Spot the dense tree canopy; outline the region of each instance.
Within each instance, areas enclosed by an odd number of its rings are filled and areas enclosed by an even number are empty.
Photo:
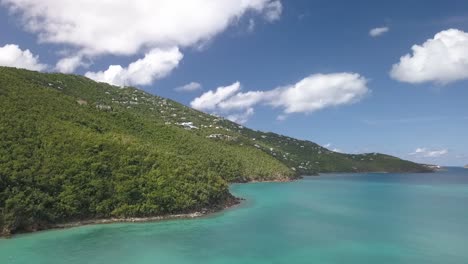
[[[297,140],[279,135],[251,130],[220,118],[202,113],[164,98],[151,95],[130,87],[120,88],[92,81],[81,76],[57,74],[46,74],[10,68],[0,67],[0,227],[5,233],[23,230],[46,228],[50,224],[82,219],[116,217],[150,216],[193,211],[220,206],[231,197],[228,190],[228,182],[240,181],[289,179],[300,174],[312,174],[322,171],[366,171],[387,170],[416,171],[425,169],[420,165],[380,154],[348,155],[332,152],[311,142]]]

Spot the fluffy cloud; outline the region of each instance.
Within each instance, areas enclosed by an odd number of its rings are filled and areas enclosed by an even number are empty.
[[[372,37],[376,37],[380,36],[389,31],[389,27],[377,27],[379,28],[374,28],[369,31],[369,35]]]
[[[241,85],[238,81],[230,85],[218,87],[215,91],[209,91],[196,98],[191,102],[191,106],[196,109],[213,113],[225,116],[230,120],[242,124],[248,121],[249,118],[254,114],[254,110],[252,106],[260,101],[260,96],[265,92],[255,92],[241,93]]]
[[[153,80],[162,78],[169,74],[174,68],[176,68],[183,56],[179,49],[174,47],[169,49],[154,49],[147,53],[143,58],[131,63],[125,68],[119,65],[111,65],[106,71],[92,72],[87,72],[84,76],[100,82],[106,82],[111,84],[120,86],[135,85],[147,85],[153,82]]]
[[[436,83],[445,84],[459,80],[468,79],[468,33],[455,29],[449,29],[438,33],[431,39],[429,39],[421,45],[414,45],[412,48],[413,54],[407,54],[400,58],[400,62],[393,65],[391,72],[391,77],[399,81],[411,83],[436,82]]]
[[[211,111],[216,110],[219,106],[219,104],[226,100],[240,90],[240,82],[236,82],[231,85],[218,87],[215,92],[211,90],[207,92],[196,98],[191,102],[191,106],[196,109],[206,111]]]
[[[55,69],[63,73],[71,73],[75,71],[78,67],[82,66],[86,66],[89,65],[83,62],[83,57],[80,55],[74,55],[76,56],[67,57],[60,59],[57,63],[55,67]]]
[[[418,148],[413,152],[409,154],[412,155],[428,158],[435,158],[443,156],[448,154],[450,152],[446,149],[432,150],[431,149],[423,148]]]
[[[28,49],[24,50],[21,50],[18,45],[8,44],[0,48],[0,66],[6,66],[26,69],[40,71],[44,70],[48,67],[44,64],[39,63],[39,59],[38,56],[34,56]]]
[[[170,47],[176,47],[180,49],[193,46],[199,47],[208,42],[246,14],[256,14],[271,22],[279,19],[282,11],[282,5],[280,0],[174,0],[130,0],[108,1],[80,0],[0,0],[2,4],[8,7],[15,16],[20,17],[25,29],[38,35],[39,42],[64,45],[70,56],[60,60],[56,65],[56,69],[62,72],[73,72],[78,67],[87,65],[82,63],[82,59],[91,59],[101,55],[136,55],[148,50],[163,49]],[[127,80],[131,79],[128,83],[137,84],[136,79],[126,75],[129,71],[121,66],[111,65],[107,71],[88,74],[102,81],[110,81],[114,84],[127,84]],[[146,84],[148,79],[153,79],[151,74],[141,82]],[[252,19],[251,25],[255,24]]]
[[[226,118],[232,121],[237,123],[242,124],[246,123],[250,117],[254,114],[254,110],[253,108],[249,108],[242,113],[237,113],[228,115]]]
[[[264,14],[266,19],[271,22],[279,19],[282,12],[282,5],[280,1],[266,1],[266,2],[262,8],[264,10]]]
[[[239,92],[232,96],[218,103],[218,107],[223,110],[240,110],[244,109],[249,108],[263,101],[268,101],[277,91],[250,91],[245,93]]]
[[[242,92],[240,83],[236,82],[231,85],[223,87],[219,87],[214,91],[209,91],[205,93],[191,102],[191,106],[200,110],[213,112],[218,114],[231,115],[232,112],[243,112],[249,109],[253,109],[255,105],[262,104],[282,108],[284,114],[277,120],[285,120],[286,114],[297,113],[308,113],[320,110],[324,108],[354,103],[358,101],[368,93],[367,80],[358,74],[354,73],[335,73],[331,74],[317,74],[311,75],[294,84],[276,88],[271,90],[263,91],[254,91]]]
[[[187,84],[179,87],[177,87],[173,90],[180,92],[190,92],[199,90],[203,87],[202,86],[200,83],[196,82],[191,82]]]
[[[282,9],[281,3],[277,0],[219,0],[215,1],[207,0],[131,0],[109,1],[77,0],[3,0],[2,2],[12,10],[21,14],[25,22],[26,29],[39,34],[40,40],[44,42],[66,44],[71,44],[89,53],[134,54],[143,47],[152,46],[189,46],[208,39],[221,32],[234,20],[239,18],[247,12],[252,11],[262,14],[270,21],[278,19]]]
[[[279,88],[273,90],[273,94],[266,97],[271,105],[283,108],[285,113],[310,113],[324,108],[353,103],[359,101],[362,97],[368,93],[367,80],[363,77],[356,73],[334,73],[330,74],[316,74],[308,76],[295,84]]]

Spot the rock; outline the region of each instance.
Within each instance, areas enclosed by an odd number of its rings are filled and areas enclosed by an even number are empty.
[[[2,233],[1,231],[0,236],[3,236],[8,238],[12,236],[11,230],[7,227],[5,227],[2,229]]]

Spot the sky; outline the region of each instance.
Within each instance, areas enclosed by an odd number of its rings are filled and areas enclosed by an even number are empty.
[[[380,152],[419,162],[456,166],[468,164],[468,10],[468,2],[452,0],[443,1],[299,0],[192,0],[131,0],[109,1],[74,0],[0,0],[0,65],[43,71],[82,74],[92,79],[120,86],[135,86],[153,94],[167,97],[206,112],[220,115],[254,129],[274,132],[319,143],[333,150],[347,153]]]

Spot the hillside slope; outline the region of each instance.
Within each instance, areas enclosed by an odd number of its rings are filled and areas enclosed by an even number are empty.
[[[429,170],[424,166],[382,154],[349,155],[333,152],[314,143],[249,129],[224,119],[197,111],[170,100],[149,94],[131,87],[121,88],[93,81],[81,76],[58,74],[46,74],[0,66],[0,228],[6,233],[47,228],[50,224],[82,219],[116,217],[140,217],[187,212],[222,207],[233,199],[228,190],[227,182],[239,182],[255,180],[288,180],[302,174],[315,174],[319,172],[386,171],[419,172]]]

